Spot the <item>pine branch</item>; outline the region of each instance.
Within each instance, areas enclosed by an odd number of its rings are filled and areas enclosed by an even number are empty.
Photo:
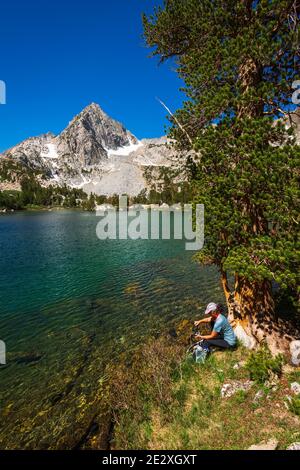
[[[179,121],[176,117],[167,106],[164,102],[157,97],[158,102],[162,105],[171,116],[174,120],[178,126],[186,136],[191,146],[192,148],[193,146],[193,142],[190,136],[184,127]]]

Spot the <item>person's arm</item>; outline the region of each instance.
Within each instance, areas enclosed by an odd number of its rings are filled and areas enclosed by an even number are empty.
[[[195,327],[196,326],[198,326],[202,323],[210,323],[211,321],[211,317],[206,317],[208,318],[204,318],[200,320],[194,322]]]
[[[198,334],[197,333],[196,338],[207,340],[214,339],[215,339],[220,335],[215,331],[213,330],[210,335],[203,335],[205,336]]]

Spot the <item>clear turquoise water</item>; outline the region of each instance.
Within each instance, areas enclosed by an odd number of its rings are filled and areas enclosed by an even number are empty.
[[[0,411],[1,417],[0,448],[38,448],[63,447],[65,434],[76,435],[78,429],[83,429],[91,411],[93,401],[106,366],[125,349],[132,349],[150,334],[158,334],[184,318],[194,318],[209,300],[222,301],[223,297],[215,268],[202,268],[192,261],[192,253],[184,251],[184,241],[140,240],[113,240],[99,241],[96,236],[97,217],[93,214],[73,211],[27,212],[0,216],[0,339],[5,341],[7,348],[7,366],[0,366]],[[88,412],[82,412],[83,401]]]

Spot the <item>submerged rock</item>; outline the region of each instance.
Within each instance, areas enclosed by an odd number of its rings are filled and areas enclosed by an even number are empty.
[[[171,336],[173,338],[177,338],[177,336],[178,336],[175,328],[171,328],[171,330],[170,328],[168,332],[169,336]]]
[[[176,337],[180,339],[180,342],[188,345],[191,337],[193,325],[189,320],[185,319],[179,323],[179,324],[176,329]]]
[[[17,364],[31,364],[39,362],[42,358],[42,356],[41,354],[33,353],[29,353],[21,356],[16,357],[14,360]]]
[[[141,291],[141,287],[140,287],[139,283],[135,282],[136,283],[131,283],[127,285],[124,289],[124,293],[128,295],[136,295]]]

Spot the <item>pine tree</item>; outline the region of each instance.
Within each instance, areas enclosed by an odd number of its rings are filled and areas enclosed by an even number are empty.
[[[186,162],[195,196],[194,203],[205,203],[205,248],[199,254],[200,262],[218,265],[220,270],[222,283],[231,317],[259,342],[265,338],[274,351],[283,337],[276,325],[273,286],[278,285],[282,289],[289,289],[295,298],[299,297],[299,242],[297,238],[299,218],[299,193],[298,184],[300,151],[293,138],[295,110],[291,102],[293,82],[299,78],[299,22],[300,2],[293,0],[165,0],[163,7],[158,7],[150,17],[143,17],[146,42],[163,61],[172,57],[176,59],[178,73],[185,83],[184,90],[188,98],[181,109],[176,112],[170,134],[177,142],[179,148],[193,150],[197,155]],[[229,282],[228,274],[232,274],[233,282]]]

